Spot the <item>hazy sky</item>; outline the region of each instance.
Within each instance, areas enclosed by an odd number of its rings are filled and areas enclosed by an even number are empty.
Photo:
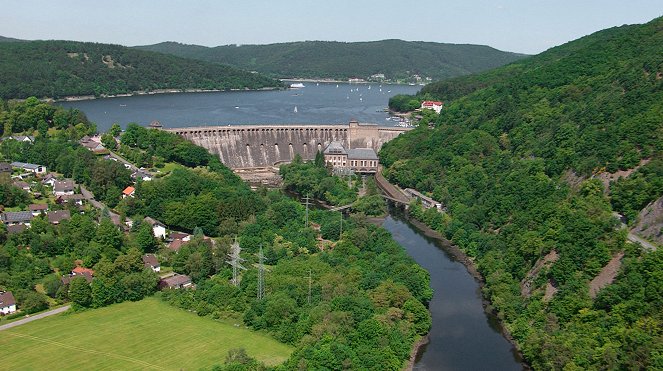
[[[54,1],[2,0],[0,15],[0,35],[24,39],[61,39],[122,44],[131,46],[173,41],[210,46],[230,44],[261,44],[279,42],[309,40],[368,41],[392,38],[454,43],[465,43],[489,45],[502,50],[533,54],[602,29],[623,24],[643,23],[663,14],[663,0],[454,0],[420,0],[416,1],[394,0],[260,0],[113,0],[109,1],[67,0]]]

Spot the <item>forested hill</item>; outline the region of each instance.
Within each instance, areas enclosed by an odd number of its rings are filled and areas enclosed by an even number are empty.
[[[261,75],[240,70],[227,66],[134,49],[117,45],[64,41],[31,41],[27,42],[0,42],[0,98],[24,98],[31,96],[56,98],[79,95],[109,95],[139,91],[152,91],[160,89],[254,89],[281,86],[279,82]]]
[[[387,143],[379,154],[387,177],[401,185],[427,192],[447,206],[448,217],[431,211],[424,213],[413,207],[413,214],[444,234],[475,259],[487,283],[484,291],[533,369],[659,369],[663,367],[663,251],[650,252],[626,241],[627,229],[619,229],[613,210],[631,215],[663,195],[663,17],[645,24],[625,26],[604,30],[493,71],[430,85],[421,91],[447,102],[433,129],[422,126]],[[606,184],[597,179],[620,169],[633,169],[649,161],[626,179]],[[605,266],[617,267],[613,282],[609,269],[599,276]]]
[[[405,79],[416,74],[422,77],[430,77],[435,80],[470,74],[490,69],[521,59],[525,55],[500,51],[487,46],[475,45],[448,44],[428,42],[412,42],[400,40],[384,40],[369,42],[343,42],[309,41],[262,45],[220,46],[212,48],[168,42],[136,48],[171,54],[213,62],[218,62],[249,70],[253,70],[282,78],[294,77],[305,78],[334,78],[345,79],[354,77],[367,78],[374,74],[384,74],[388,80]]]

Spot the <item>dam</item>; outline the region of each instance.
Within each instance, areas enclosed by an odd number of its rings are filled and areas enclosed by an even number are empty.
[[[309,125],[300,124],[294,125],[239,125],[173,128],[161,129],[177,134],[217,155],[225,165],[233,169],[245,169],[269,167],[292,161],[297,153],[305,160],[313,160],[318,151],[322,151],[330,142],[335,141],[341,142],[345,148],[371,148],[378,152],[383,144],[404,132],[413,129],[408,127],[385,127],[370,123],[360,123],[353,120],[347,124]]]

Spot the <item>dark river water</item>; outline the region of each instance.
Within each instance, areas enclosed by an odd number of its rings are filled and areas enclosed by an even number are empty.
[[[388,126],[395,124],[383,110],[387,107],[388,99],[395,94],[413,94],[421,87],[396,85],[363,84],[305,83],[306,87],[295,90],[166,94],[100,99],[96,100],[59,103],[66,107],[75,107],[85,112],[90,120],[96,122],[100,131],[106,131],[115,121],[123,126],[130,122],[146,125],[156,119],[165,127],[175,127],[209,125],[276,124],[318,124],[347,123],[352,119]],[[442,243],[425,236],[394,210],[392,215],[385,220],[384,226],[418,263],[430,272],[432,286],[435,291],[430,307],[433,321],[429,344],[420,352],[415,368],[422,370],[522,370],[512,347],[500,333],[495,318],[485,313],[482,304],[479,285],[462,264],[446,253]]]
[[[129,121],[146,125],[157,119],[164,127],[183,127],[187,126],[261,124],[325,124],[346,123],[353,119],[363,122],[376,123],[380,125],[393,126],[395,122],[387,119],[389,115],[382,111],[387,107],[389,98],[397,94],[415,94],[421,86],[397,85],[330,83],[322,83],[304,82],[305,88],[270,91],[246,91],[161,94],[111,98],[58,103],[63,106],[77,108],[86,113],[89,119],[97,124],[99,131],[104,132],[114,123],[118,123],[124,128]]]
[[[444,243],[426,236],[404,218],[401,212],[392,209],[392,214],[383,222],[383,227],[390,231],[393,237],[414,259],[417,263],[430,272],[432,286],[434,294],[429,306],[432,317],[432,328],[429,335],[430,343],[421,350],[415,365],[415,370],[522,370],[523,368],[513,346],[501,335],[498,322],[494,316],[485,313],[482,303],[479,283],[470,274],[462,263],[446,252]]]

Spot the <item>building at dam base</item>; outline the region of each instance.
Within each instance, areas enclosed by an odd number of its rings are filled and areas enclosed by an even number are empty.
[[[314,159],[317,152],[322,151],[332,142],[339,142],[347,149],[362,148],[371,148],[377,153],[382,145],[402,133],[413,128],[393,127],[382,127],[374,124],[351,121],[347,124],[311,125],[244,125],[195,127],[164,129],[182,136],[196,144],[205,148],[212,153],[218,155],[223,163],[233,169],[241,169],[267,167],[291,162],[296,154],[300,154],[303,159],[310,160]]]

